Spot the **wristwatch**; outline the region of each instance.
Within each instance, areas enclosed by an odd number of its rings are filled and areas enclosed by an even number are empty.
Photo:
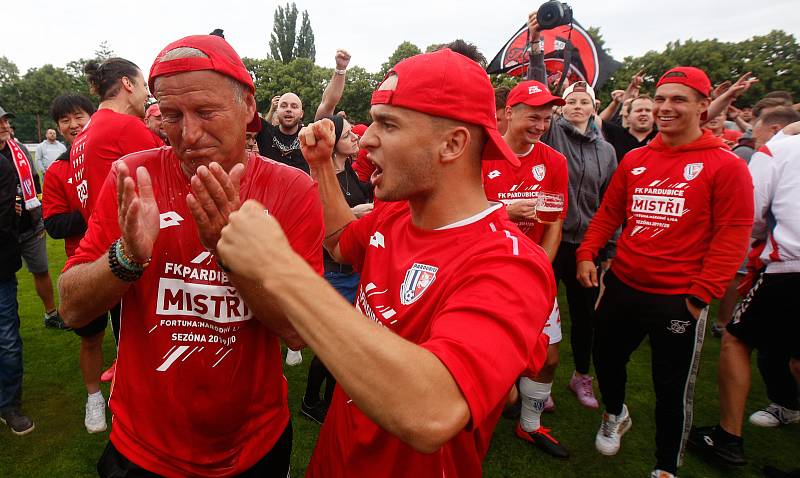
[[[343,70],[337,69],[334,70],[337,75],[345,75],[346,71],[346,69],[341,69]]]
[[[702,299],[697,296],[693,295],[687,295],[687,300],[693,305],[698,308],[703,309],[708,306],[708,303],[706,302]]]

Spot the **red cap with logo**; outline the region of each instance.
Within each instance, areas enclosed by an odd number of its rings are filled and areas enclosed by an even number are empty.
[[[217,35],[193,35],[173,42],[166,46],[157,56],[150,70],[148,83],[150,90],[154,92],[154,80],[160,76],[166,76],[193,71],[212,70],[229,77],[248,87],[251,92],[255,95],[255,87],[252,79],[239,56],[227,41]],[[162,57],[168,52],[181,47],[192,48],[203,52],[207,57],[199,57],[183,58],[161,61]],[[247,132],[258,132],[261,128],[261,120],[257,112],[247,126]]]
[[[534,80],[528,80],[517,84],[509,93],[506,100],[506,106],[512,107],[518,104],[522,103],[527,105],[536,107],[551,104],[559,106],[565,105],[565,100],[560,97],[552,95],[547,87],[543,84]]]
[[[703,70],[693,67],[686,67],[680,66],[671,69],[664,74],[659,80],[656,87],[669,83],[675,83],[684,85],[694,89],[706,97],[710,97],[711,87],[711,82]]]
[[[393,74],[397,75],[397,87],[393,90],[377,90],[373,92],[371,104],[376,106],[382,104],[406,108],[434,116],[452,119],[483,127],[488,137],[483,153],[483,160],[505,159],[518,167],[520,162],[498,131],[495,114],[494,90],[487,74],[477,63],[464,56],[449,49],[444,49],[435,52],[417,55],[401,61],[388,72],[386,78]]]

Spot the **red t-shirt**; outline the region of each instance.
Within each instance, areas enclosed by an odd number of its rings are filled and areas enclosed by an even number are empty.
[[[73,143],[70,155],[72,166],[73,184],[76,189],[84,219],[89,220],[97,198],[113,162],[128,154],[162,146],[163,142],[149,130],[141,119],[131,115],[117,113],[109,109],[101,109],[94,114]]]
[[[80,209],[80,204],[75,189],[72,185],[71,166],[69,160],[57,160],[50,165],[44,178],[42,206],[43,217],[46,219],[57,214],[71,213]],[[83,235],[65,237],[64,244],[67,257],[73,256]]]
[[[279,339],[255,318],[214,258],[200,243],[198,231],[185,199],[190,185],[170,147],[136,153],[122,158],[133,172],[138,165],[148,168],[160,214],[160,231],[154,246],[151,262],[140,279],[132,284],[121,300],[121,328],[115,381],[109,403],[114,416],[110,440],[127,459],[148,470],[164,476],[233,476],[249,469],[272,448],[289,421],[286,380],[283,375]],[[252,154],[241,184],[241,200],[256,199],[279,221],[292,246],[316,270],[322,274],[323,211],[313,181],[301,171]],[[111,243],[120,236],[117,220],[116,174],[112,171],[107,178],[85,236],[75,256],[69,259],[64,269],[105,256]]]
[[[577,261],[591,260],[623,220],[625,225],[617,245],[617,253],[611,269],[626,284],[641,291],[657,294],[693,294],[709,302],[712,296],[719,298],[744,257],[744,248],[738,258],[728,258],[733,267],[730,271],[710,270],[703,264],[710,251],[718,252],[710,244],[719,226],[752,225],[754,212],[752,180],[746,164],[708,130],[693,143],[673,148],[664,145],[660,133],[647,146],[633,150],[626,155],[613,176],[597,214],[593,219],[576,254]]]
[[[341,253],[362,274],[355,305],[366,317],[435,354],[448,369],[467,401],[471,415],[470,425],[433,454],[420,453],[382,429],[359,410],[338,385],[306,476],[322,478],[391,476],[396,477],[479,477],[484,456],[511,385],[531,361],[542,364],[546,356],[547,339],[541,332],[552,307],[555,291],[551,267],[543,251],[519,231],[499,205],[467,224],[440,230],[423,230],[413,226],[407,203],[381,203],[371,214],[347,226],[339,241]]]
[[[541,192],[563,193],[564,208],[561,214],[561,219],[565,219],[567,214],[568,194],[568,183],[569,179],[566,158],[554,149],[541,142],[532,145],[531,150],[523,156],[519,157],[521,164],[518,168],[505,160],[482,161],[484,188],[488,199],[501,202],[507,205],[519,200],[536,199]],[[542,224],[531,219],[517,223],[518,227],[537,244],[541,244],[545,228]]]
[[[740,139],[743,134],[742,132],[734,130],[724,129],[721,138],[726,141],[736,142]]]

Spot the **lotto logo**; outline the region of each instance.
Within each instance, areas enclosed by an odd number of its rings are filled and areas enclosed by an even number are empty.
[[[165,213],[160,214],[160,229],[164,229],[169,227],[178,226],[180,225],[180,222],[184,220],[176,211],[170,211]]]
[[[542,91],[537,85],[533,85],[528,88],[528,94],[531,95],[541,93]]]
[[[487,177],[490,179],[494,179],[500,176],[501,174],[498,170],[494,170],[489,173],[488,173]]]

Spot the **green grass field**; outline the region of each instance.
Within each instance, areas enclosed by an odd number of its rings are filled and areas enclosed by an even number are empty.
[[[44,328],[42,323],[43,308],[34,291],[30,274],[23,270],[18,273],[20,312],[24,345],[24,409],[35,421],[36,431],[24,437],[13,436],[6,428],[0,428],[0,477],[75,477],[96,476],[95,464],[107,440],[107,433],[92,435],[86,433],[83,423],[85,392],[78,367],[79,338],[73,334]],[[571,450],[571,458],[565,462],[551,458],[513,436],[513,422],[501,418],[485,463],[485,477],[647,477],[654,462],[653,392],[650,377],[649,348],[646,344],[634,355],[628,368],[629,376],[627,401],[633,420],[633,427],[624,438],[621,452],[615,457],[603,457],[594,450],[594,437],[600,422],[600,412],[586,410],[580,407],[565,386],[572,369],[572,357],[569,349],[566,307],[562,300],[565,338],[561,350],[562,363],[554,385],[555,413],[544,415],[544,425],[553,427],[553,433]],[[745,449],[751,464],[737,469],[710,464],[688,451],[680,476],[739,478],[761,476],[760,469],[767,464],[787,468],[800,467],[800,425],[778,429],[761,429],[745,424]],[[318,426],[298,414],[311,352],[306,349],[303,364],[286,369],[294,427],[293,476],[302,476],[316,440]],[[695,403],[695,423],[710,424],[717,422],[716,365],[720,341],[707,334]],[[754,370],[754,383],[747,409],[748,414],[767,403],[758,372]],[[54,282],[64,262],[63,243],[50,240],[48,245]],[[106,364],[110,363],[114,354],[114,344],[109,329],[105,342]],[[103,385],[103,393],[108,397],[108,385]]]

